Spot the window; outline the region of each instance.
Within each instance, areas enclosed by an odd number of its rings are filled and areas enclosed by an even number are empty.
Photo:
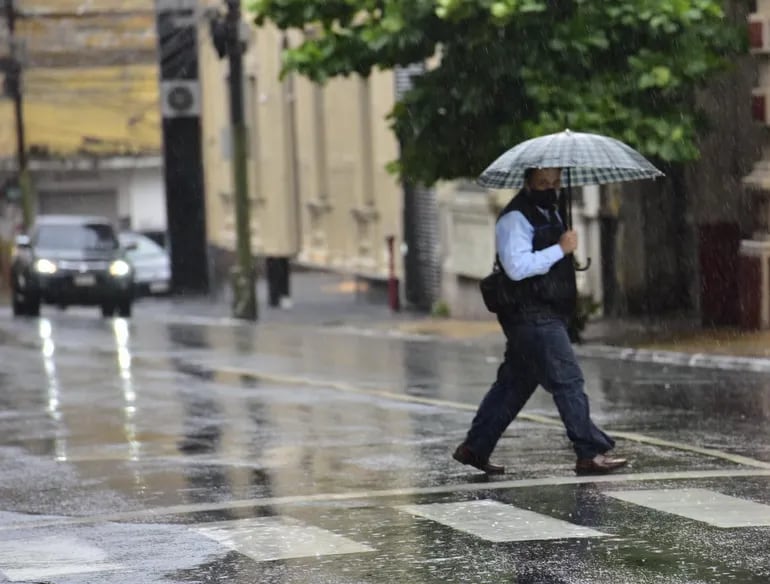
[[[154,241],[147,237],[141,235],[129,234],[121,234],[119,237],[121,243],[124,247],[131,244],[136,244],[136,249],[132,251],[129,256],[136,256],[165,255],[165,250]]]
[[[80,249],[101,250],[116,249],[118,245],[113,229],[110,225],[102,224],[87,224],[79,225],[73,224],[71,225],[42,225],[38,227],[33,242],[35,246],[47,249],[64,249],[71,250]]]

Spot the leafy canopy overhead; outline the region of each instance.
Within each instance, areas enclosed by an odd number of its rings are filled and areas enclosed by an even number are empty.
[[[304,42],[285,54],[285,70],[298,72],[319,83],[340,75],[368,75],[375,70],[429,61],[429,69],[395,107],[390,118],[403,147],[398,167],[405,178],[430,184],[438,180],[477,176],[497,155],[524,139],[566,129],[603,133],[622,139],[648,156],[671,162],[689,161],[698,157],[696,138],[704,119],[694,107],[694,91],[746,49],[743,28],[728,23],[720,1],[706,0],[250,0],[258,25],[270,21],[282,29],[305,29]]]

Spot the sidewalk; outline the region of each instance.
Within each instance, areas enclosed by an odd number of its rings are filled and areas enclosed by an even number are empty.
[[[491,315],[489,320],[472,321],[449,318],[435,318],[408,310],[392,313],[380,295],[372,301],[363,284],[357,291],[355,282],[348,276],[328,272],[301,271],[292,275],[292,306],[287,309],[267,307],[267,292],[263,281],[259,282],[259,322],[356,328],[392,334],[429,336],[451,340],[501,339],[498,322]],[[618,347],[641,350],[770,359],[770,331],[751,332],[727,328],[704,328],[693,318],[622,319],[608,318],[591,321],[583,333],[584,346]],[[220,318],[230,318],[229,291],[217,298],[178,298],[142,301],[143,307],[153,311],[159,309],[170,315],[192,315]]]
[[[659,320],[655,322],[633,319],[601,319],[590,322],[584,334],[584,342],[576,347],[576,351],[580,356],[652,362],[663,364],[761,372],[770,372],[770,331],[751,332],[725,328],[703,328],[698,322],[688,319]],[[496,321],[483,322],[425,318],[417,321],[399,324],[399,329],[406,334],[419,334],[455,340],[483,339],[501,336]]]
[[[392,327],[397,322],[410,322],[425,316],[412,312],[406,311],[393,314],[378,292],[375,300],[371,299],[364,283],[358,285],[348,276],[335,273],[300,271],[291,275],[291,306],[287,308],[269,307],[267,288],[264,278],[258,281],[257,295],[258,299],[258,323],[272,323],[325,326],[364,326],[368,323],[382,323]],[[180,317],[193,316],[197,317],[231,319],[231,290],[225,288],[217,297],[202,296],[159,298],[143,298],[136,304],[136,315],[159,313],[165,316]]]
[[[586,342],[617,346],[622,345],[641,349],[661,351],[674,351],[691,353],[712,354],[740,357],[770,358],[770,331],[748,331],[727,327],[715,328],[703,327],[699,322],[690,320],[669,320],[654,324],[628,320],[609,320],[590,323],[586,336]]]
[[[589,323],[583,334],[584,342],[576,348],[581,355],[731,369],[743,369],[770,372],[770,331],[743,331],[736,328],[704,328],[698,319],[678,317],[664,319],[614,318],[598,319]],[[263,309],[264,321],[297,324],[313,324],[361,329],[374,333],[431,337],[464,342],[478,341],[501,342],[502,336],[497,322],[491,315],[489,320],[471,321],[448,318],[436,318],[408,311],[393,313],[383,303],[373,304],[361,296],[357,297],[351,280],[338,274],[308,272],[295,275],[293,281],[295,306],[292,310]]]

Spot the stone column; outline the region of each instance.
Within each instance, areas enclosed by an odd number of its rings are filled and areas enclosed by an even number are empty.
[[[739,315],[741,327],[745,329],[770,329],[770,275],[770,241],[744,240],[741,244],[738,269],[740,286],[740,311]]]

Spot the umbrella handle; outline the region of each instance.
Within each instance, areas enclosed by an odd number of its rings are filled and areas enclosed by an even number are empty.
[[[573,257],[573,264],[576,271],[587,271],[590,267],[592,263],[591,257],[587,258],[587,262],[585,266],[580,266],[577,260]]]

